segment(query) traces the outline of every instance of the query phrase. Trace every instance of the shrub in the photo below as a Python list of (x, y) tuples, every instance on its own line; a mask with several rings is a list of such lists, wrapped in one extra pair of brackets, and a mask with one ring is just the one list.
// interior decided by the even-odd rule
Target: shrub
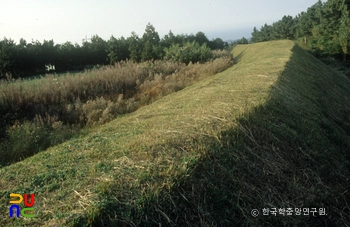
[(41, 151), (46, 149), (51, 146), (61, 143), (69, 138), (75, 134), (78, 130), (69, 126), (65, 125), (59, 121), (52, 122), (53, 125), (41, 124), (46, 120), (43, 119), (39, 120), (35, 120), (34, 122), (24, 121), (22, 124), (18, 121), (12, 126), (8, 128), (7, 133), (8, 139), (0, 143), (0, 166), (7, 165), (15, 161), (17, 161), (30, 156)]
[(212, 57), (211, 51), (209, 47), (207, 47), (206, 43), (200, 46), (197, 42), (193, 41), (194, 42), (188, 42), (183, 45), (177, 44), (173, 44), (168, 48), (165, 49), (165, 55), (166, 59), (169, 59), (174, 61), (183, 62), (183, 63), (188, 64), (191, 62), (195, 63), (196, 62), (200, 62), (202, 63), (208, 60)]
[(232, 58), (232, 54), (229, 51), (225, 50), (214, 50), (210, 51), (212, 52), (212, 59), (223, 58)]

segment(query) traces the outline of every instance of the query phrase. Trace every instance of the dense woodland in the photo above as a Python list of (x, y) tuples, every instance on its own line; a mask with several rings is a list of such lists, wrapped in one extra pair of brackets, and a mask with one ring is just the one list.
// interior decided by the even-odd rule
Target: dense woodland
[(330, 55), (342, 58), (345, 62), (349, 54), (350, 44), (350, 0), (329, 0), (324, 3), (320, 0), (315, 4), (308, 8), (306, 12), (302, 12), (295, 17), (289, 16), (285, 16), (280, 20), (270, 25), (264, 24), (259, 31), (256, 27), (253, 29), (251, 42), (258, 42), (282, 39), (299, 40), (309, 50), (318, 56), (325, 55)]
[(64, 72), (70, 70), (81, 70), (89, 66), (113, 64), (120, 61), (128, 59), (135, 62), (141, 62), (166, 58), (171, 59), (185, 63), (194, 62), (204, 62), (210, 58), (210, 50), (219, 49), (223, 49), (227, 44), (222, 39), (218, 38), (209, 41), (204, 32), (198, 32), (194, 35), (174, 35), (171, 31), (161, 39), (158, 34), (153, 25), (148, 24), (141, 38), (136, 33), (132, 32), (130, 37), (126, 38), (122, 37), (116, 39), (113, 35), (107, 42), (96, 34), (87, 40), (83, 40), (82, 45), (67, 42), (63, 44), (55, 44), (53, 40), (35, 41), (28, 42), (22, 38), (17, 44), (14, 40), (3, 38), (0, 42), (0, 77), (10, 76), (15, 77), (25, 77), (45, 73), (45, 65), (55, 65), (55, 72)]

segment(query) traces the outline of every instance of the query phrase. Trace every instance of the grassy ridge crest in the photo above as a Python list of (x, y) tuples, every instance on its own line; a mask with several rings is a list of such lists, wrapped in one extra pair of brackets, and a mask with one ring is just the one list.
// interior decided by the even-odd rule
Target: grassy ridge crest
[[(156, 226), (160, 223), (165, 226), (227, 226), (231, 225), (256, 226), (263, 222), (265, 226), (292, 225), (304, 226), (349, 224), (350, 176), (350, 130), (350, 83), (348, 78), (336, 73), (290, 41), (275, 41), (248, 45), (239, 45), (232, 51), (237, 64), (225, 71), (163, 98), (130, 114), (118, 118), (111, 122), (93, 129), (87, 133), (12, 165), (0, 169), (0, 204), (0, 222), (2, 226), (27, 225), (53, 226), (57, 225), (132, 226)], [(35, 193), (37, 217), (33, 219), (8, 219), (8, 197), (9, 193)], [(316, 217), (306, 216), (267, 216), (251, 217), (251, 209), (275, 208), (325, 207), (329, 215)]]

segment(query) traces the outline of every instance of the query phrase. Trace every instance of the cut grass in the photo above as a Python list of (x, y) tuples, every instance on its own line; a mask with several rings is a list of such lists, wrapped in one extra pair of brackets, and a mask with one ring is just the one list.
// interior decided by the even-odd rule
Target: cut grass
[[(237, 46), (232, 52), (238, 64), (223, 72), (163, 98), (130, 114), (120, 117), (109, 123), (91, 130), (88, 135), (77, 137), (18, 163), (0, 169), (0, 222), (2, 226), (24, 225), (41, 226), (63, 225), (124, 226), (243, 226), (281, 226), (285, 225), (308, 226), (324, 225), (339, 226), (349, 225), (350, 174), (349, 169), (350, 82), (289, 41), (279, 41)], [(36, 219), (8, 219), (9, 193), (35, 193)], [(267, 216), (251, 217), (251, 209), (278, 208), (326, 208), (327, 216)]]
[[(173, 92), (180, 90), (198, 81), (211, 76), (228, 68), (233, 65), (232, 55), (226, 51), (220, 53), (213, 59), (203, 64), (185, 64), (167, 61), (150, 61), (137, 64), (129, 61), (74, 75), (59, 76), (49, 75), (43, 78), (30, 81), (23, 80), (9, 81), (0, 81), (0, 154), (3, 158), (0, 162), (0, 166), (9, 165), (60, 143), (70, 138), (84, 126), (100, 125), (110, 121), (119, 115), (132, 112), (137, 109)], [(26, 138), (21, 140), (17, 138)]]

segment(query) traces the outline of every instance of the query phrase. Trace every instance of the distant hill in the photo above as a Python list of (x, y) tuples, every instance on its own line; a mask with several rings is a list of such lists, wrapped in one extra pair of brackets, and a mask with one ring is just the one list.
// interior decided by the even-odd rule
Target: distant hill
[[(335, 72), (291, 41), (272, 41), (246, 45), (237, 45), (233, 51), (236, 63), (232, 68), (165, 97), (132, 113), (95, 128), (68, 141), (17, 163), (0, 169), (0, 226), (212, 226), (350, 226), (350, 82), (348, 78)], [(9, 218), (9, 193), (35, 193), (35, 218)], [(306, 208), (310, 209), (306, 216)], [(323, 207), (327, 215), (323, 215)]]

